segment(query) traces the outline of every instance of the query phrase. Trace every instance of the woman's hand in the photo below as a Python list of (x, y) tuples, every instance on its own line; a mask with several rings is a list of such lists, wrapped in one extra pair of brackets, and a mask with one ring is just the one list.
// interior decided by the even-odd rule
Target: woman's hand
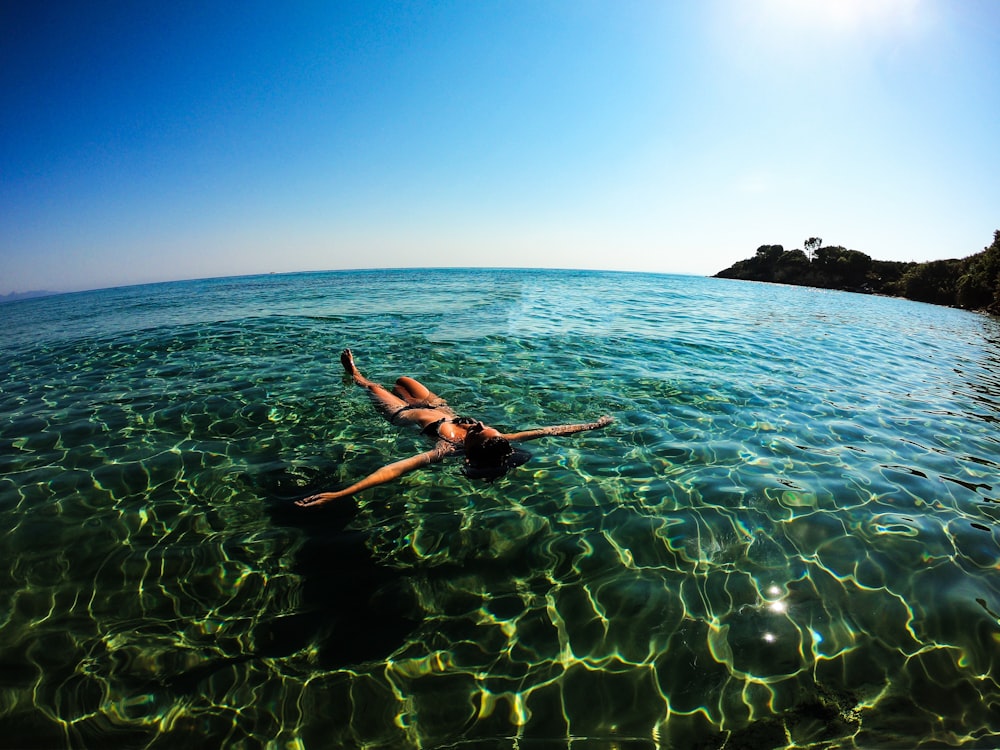
[(330, 492), (323, 493), (320, 493), (295, 501), (295, 505), (302, 507), (313, 507), (322, 505), (338, 497), (340, 493)]

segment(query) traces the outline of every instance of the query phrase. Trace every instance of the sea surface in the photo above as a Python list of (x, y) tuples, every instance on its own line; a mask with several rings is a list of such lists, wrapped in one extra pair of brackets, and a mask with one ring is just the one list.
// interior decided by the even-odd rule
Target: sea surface
[[(409, 270), (278, 275), (150, 285), (0, 304), (0, 745), (5, 747), (546, 748), (992, 747), (1000, 738), (1000, 320), (897, 299), (697, 277), (545, 271)], [(428, 448), (425, 438), (382, 421), (338, 363), (349, 346), (366, 376), (388, 384), (404, 373), (424, 382), (459, 411), (507, 431), (615, 417), (607, 429), (528, 443), (533, 459), (493, 484), (469, 480), (447, 462), (316, 510), (295, 507), (296, 497), (345, 486), (389, 462)]]

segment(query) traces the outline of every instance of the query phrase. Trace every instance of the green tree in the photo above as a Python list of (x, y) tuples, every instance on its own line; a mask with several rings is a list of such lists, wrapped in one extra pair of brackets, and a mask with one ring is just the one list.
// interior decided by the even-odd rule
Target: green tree
[(830, 246), (817, 249), (813, 261), (813, 265), (818, 284), (825, 287), (832, 288), (854, 290), (864, 289), (867, 285), (868, 278), (872, 265), (872, 259), (865, 254), (854, 250), (849, 250), (841, 246)]
[(822, 239), (817, 237), (809, 237), (804, 244), (805, 253), (810, 262), (815, 256), (816, 252), (822, 245)]
[(872, 292), (895, 296), (904, 296), (901, 280), (906, 272), (918, 264), (911, 262), (873, 260), (868, 276), (868, 285)]
[(943, 305), (954, 305), (956, 301), (956, 291), (962, 260), (940, 260), (916, 265), (904, 274), (901, 281), (904, 296), (914, 300)]
[(781, 245), (761, 245), (752, 258), (743, 260), (716, 274), (717, 277), (804, 285), (888, 294), (941, 305), (957, 305), (969, 309), (982, 310), (1000, 316), (1000, 229), (994, 233), (993, 243), (980, 253), (960, 260), (945, 260), (922, 263), (871, 260), (866, 254), (839, 246), (819, 247), (821, 239), (812, 237), (806, 240), (805, 246), (812, 256), (800, 250), (785, 252)]
[(784, 252), (777, 260), (773, 280), (779, 283), (799, 285), (810, 285), (811, 271), (809, 260), (803, 251), (797, 249)]
[(965, 259), (963, 271), (958, 279), (956, 287), (956, 304), (967, 309), (989, 309), (1000, 305), (1000, 229), (994, 234), (994, 242), (980, 253)]

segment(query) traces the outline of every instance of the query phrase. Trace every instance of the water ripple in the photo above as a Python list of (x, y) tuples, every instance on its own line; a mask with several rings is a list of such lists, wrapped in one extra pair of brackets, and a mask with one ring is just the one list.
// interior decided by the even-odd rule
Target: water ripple
[[(997, 645), (1000, 641), (1000, 439), (1000, 326), (990, 318), (898, 300), (718, 280), (583, 272), (411, 271), (311, 274), (156, 285), (0, 305), (6, 333), (0, 387), (0, 507), (5, 524), (0, 571), (0, 727), (14, 743), (57, 747), (205, 743), (242, 746), (525, 747), (539, 746), (736, 747), (984, 746), (1000, 733)], [(616, 415), (607, 431), (536, 443), (530, 463), (493, 485), (471, 484), (450, 463), (408, 476), (327, 511), (293, 510), (290, 499), (356, 478), (424, 443), (380, 421), (339, 370), (337, 351), (352, 345), (369, 375), (387, 381), (404, 372), (425, 380), (459, 409), (506, 428)]]

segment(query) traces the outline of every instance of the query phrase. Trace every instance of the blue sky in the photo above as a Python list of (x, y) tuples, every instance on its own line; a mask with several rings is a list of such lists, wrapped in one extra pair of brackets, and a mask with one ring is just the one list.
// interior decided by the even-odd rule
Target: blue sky
[(1000, 3), (989, 0), (736, 0), (589, 2), (181, 2), (164, 3), (96, 2), (3, 3), (0, 17), (0, 294), (37, 289), (65, 291), (186, 278), (342, 268), (456, 266), (566, 267), (711, 274), (773, 242), (793, 249), (813, 234), (880, 259), (919, 260), (966, 256), (983, 249), (1000, 223)]

